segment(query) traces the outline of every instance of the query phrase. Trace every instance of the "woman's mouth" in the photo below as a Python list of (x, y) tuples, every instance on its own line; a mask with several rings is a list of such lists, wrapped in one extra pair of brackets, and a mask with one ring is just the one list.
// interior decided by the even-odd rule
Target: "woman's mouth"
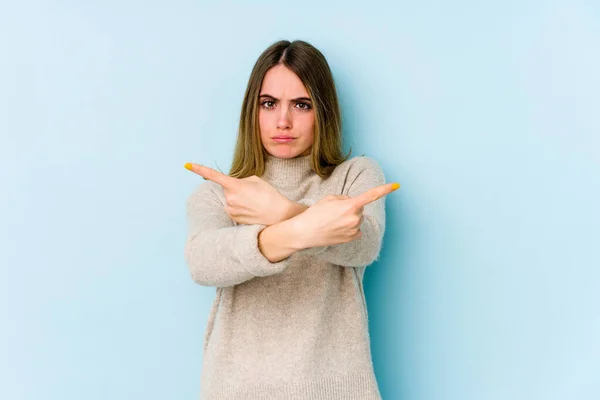
[(295, 139), (295, 138), (288, 136), (276, 136), (272, 138), (275, 142), (282, 143), (286, 143), (291, 141)]

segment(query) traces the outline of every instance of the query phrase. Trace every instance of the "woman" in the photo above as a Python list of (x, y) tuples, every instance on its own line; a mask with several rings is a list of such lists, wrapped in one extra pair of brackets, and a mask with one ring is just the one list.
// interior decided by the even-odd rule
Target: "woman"
[(207, 179), (187, 200), (189, 234), (185, 248), (185, 258), (195, 283), (217, 287), (205, 334), (201, 387), (202, 399), (380, 399), (371, 359), (367, 312), (362, 283), (365, 267), (378, 258), (385, 227), (384, 196), (397, 188), (399, 184), (386, 184), (383, 172), (375, 161), (366, 157), (350, 157), (342, 153), (341, 119), (334, 81), (326, 60), (319, 50), (304, 41), (281, 41), (272, 45), (261, 54), (252, 71), (243, 102), (236, 148), (230, 173), (226, 175), (198, 164), (187, 163), (186, 167)]

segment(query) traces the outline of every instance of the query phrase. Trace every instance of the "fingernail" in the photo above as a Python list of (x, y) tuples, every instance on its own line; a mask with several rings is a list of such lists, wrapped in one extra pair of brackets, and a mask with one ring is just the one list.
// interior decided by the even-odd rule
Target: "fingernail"
[(189, 170), (192, 170), (192, 163), (189, 163), (189, 162), (185, 164), (184, 167)]
[(395, 190), (399, 189), (400, 188), (400, 184), (398, 183), (393, 183), (392, 185), (392, 189)]

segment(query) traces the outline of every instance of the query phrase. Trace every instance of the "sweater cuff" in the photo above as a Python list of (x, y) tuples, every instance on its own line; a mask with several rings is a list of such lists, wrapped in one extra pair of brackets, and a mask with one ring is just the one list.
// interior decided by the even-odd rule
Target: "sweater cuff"
[(264, 225), (242, 225), (237, 227), (235, 238), (233, 245), (233, 251), (239, 262), (252, 275), (261, 277), (273, 275), (281, 272), (288, 267), (292, 256), (278, 262), (270, 262), (260, 251), (258, 243), (258, 236), (261, 231), (267, 227)]

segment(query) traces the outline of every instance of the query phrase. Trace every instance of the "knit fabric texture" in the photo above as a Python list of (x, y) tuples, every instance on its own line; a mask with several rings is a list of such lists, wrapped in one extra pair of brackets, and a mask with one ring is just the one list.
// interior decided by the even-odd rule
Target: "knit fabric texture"
[[(257, 238), (264, 225), (243, 225), (233, 222), (225, 211), (226, 204), (222, 187), (209, 180), (199, 185), (187, 200), (188, 235), (184, 252), (192, 279), (200, 285), (216, 287), (216, 294), (208, 319), (204, 340), (204, 353), (200, 383), (201, 400), (255, 400), (260, 399), (293, 400), (368, 400), (381, 398), (374, 373), (370, 349), (367, 308), (363, 290), (364, 269), (378, 259), (385, 228), (385, 197), (364, 206), (361, 238), (351, 242), (302, 250), (279, 262), (269, 262), (260, 251)], [(338, 165), (329, 177), (322, 179), (312, 170), (309, 155), (285, 160), (268, 155), (263, 178), (290, 200), (309, 206), (332, 193), (353, 197), (386, 182), (383, 171), (373, 159), (363, 156), (353, 157)]]

